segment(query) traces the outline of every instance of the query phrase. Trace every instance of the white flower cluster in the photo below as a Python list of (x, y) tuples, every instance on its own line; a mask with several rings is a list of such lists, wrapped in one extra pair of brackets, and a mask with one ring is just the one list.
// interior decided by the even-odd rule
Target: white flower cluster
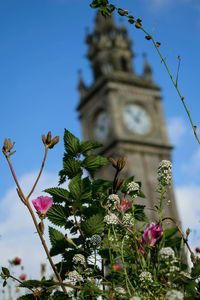
[(159, 165), (158, 168), (158, 181), (165, 185), (169, 185), (171, 184), (172, 176), (172, 165), (170, 161), (166, 160), (162, 160)]
[(85, 265), (85, 257), (81, 254), (78, 254), (74, 255), (74, 256), (72, 260), (75, 264), (78, 264)]
[(107, 205), (108, 207), (115, 208), (119, 205), (120, 205), (120, 199), (118, 195), (116, 194), (112, 194), (108, 196), (108, 200)]
[(90, 240), (91, 244), (95, 247), (99, 247), (101, 244), (101, 238), (98, 234), (94, 234), (91, 238)]
[(182, 292), (175, 290), (170, 290), (172, 291), (168, 291), (165, 297), (165, 300), (183, 300), (184, 298), (184, 296)]
[(111, 215), (106, 215), (104, 218), (104, 223), (105, 221), (108, 225), (111, 224), (115, 224), (113, 225), (118, 224), (118, 219), (116, 215), (114, 214), (109, 214)]
[(175, 254), (174, 250), (170, 247), (166, 247), (162, 248), (159, 252), (159, 256), (161, 261), (165, 261), (170, 259), (174, 259), (175, 258)]
[[(129, 194), (131, 192), (138, 192), (140, 188), (138, 183), (137, 183), (133, 181), (127, 184), (127, 193)], [(136, 199), (137, 195), (137, 194), (135, 194), (134, 196)]]
[(125, 214), (124, 215), (122, 221), (125, 226), (128, 226), (133, 225), (133, 218), (131, 214), (127, 213)]
[(126, 292), (124, 288), (120, 287), (116, 287), (115, 290), (116, 292), (122, 294), (126, 294)]
[(137, 296), (133, 296), (133, 297), (129, 299), (131, 300), (141, 300), (141, 298)]
[(147, 283), (148, 284), (153, 282), (151, 273), (149, 272), (144, 272), (146, 271), (142, 272), (139, 276), (139, 280), (142, 282), (140, 283)]
[(180, 270), (180, 268), (176, 266), (170, 266), (169, 272), (172, 273), (181, 271)]
[(83, 277), (76, 271), (73, 271), (69, 272), (68, 276), (69, 280), (73, 282), (74, 283), (78, 281), (84, 281)]

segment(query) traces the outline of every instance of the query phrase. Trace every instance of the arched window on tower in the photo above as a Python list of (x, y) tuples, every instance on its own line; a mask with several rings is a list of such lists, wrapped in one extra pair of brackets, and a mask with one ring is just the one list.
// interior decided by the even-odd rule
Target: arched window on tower
[(121, 66), (122, 70), (126, 72), (127, 70), (128, 72), (127, 60), (123, 57), (121, 57)]

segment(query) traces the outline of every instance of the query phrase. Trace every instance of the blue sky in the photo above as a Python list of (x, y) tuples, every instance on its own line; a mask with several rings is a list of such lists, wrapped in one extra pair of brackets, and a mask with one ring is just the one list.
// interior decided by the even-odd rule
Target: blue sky
[[(84, 78), (88, 86), (92, 81), (92, 74), (86, 56), (87, 48), (84, 41), (86, 26), (92, 31), (95, 12), (89, 6), (90, 0), (0, 0), (0, 97), (1, 101), (0, 136), (1, 146), (4, 139), (9, 137), (16, 142), (16, 153), (12, 158), (13, 164), (19, 178), (23, 178), (28, 185), (28, 179), (39, 169), (43, 153), (43, 145), (41, 141), (41, 135), (51, 130), (53, 135), (61, 136), (61, 142), (54, 149), (50, 151), (45, 169), (44, 178), (52, 179), (44, 181), (46, 185), (56, 185), (58, 172), (61, 167), (63, 150), (62, 136), (65, 127), (81, 138), (81, 132), (76, 109), (79, 99), (77, 88), (78, 80), (78, 70), (82, 69)], [(154, 38), (162, 43), (160, 49), (167, 60), (173, 75), (177, 73), (177, 55), (182, 57), (181, 63), (179, 85), (195, 124), (200, 127), (199, 75), (200, 69), (199, 55), (200, 51), (200, 5), (199, 0), (120, 0), (115, 2), (117, 6), (128, 9), (136, 16), (143, 20), (143, 26), (150, 32), (154, 29)], [(193, 219), (200, 207), (198, 200), (200, 196), (200, 147), (195, 140), (183, 107), (155, 50), (152, 46), (150, 41), (146, 41), (142, 32), (124, 21), (127, 26), (133, 42), (133, 50), (136, 55), (134, 60), (135, 72), (141, 74), (143, 65), (142, 53), (147, 53), (149, 61), (153, 69), (155, 82), (162, 88), (163, 104), (171, 140), (175, 148), (173, 154), (174, 178), (179, 205), (182, 216), (187, 215), (187, 226), (195, 227), (198, 223), (198, 218)], [(18, 211), (11, 208), (12, 203), (18, 200), (14, 196), (14, 185), (5, 159), (1, 154), (0, 161), (0, 186), (1, 194), (0, 201), (1, 219), (4, 212), (2, 225), (6, 236), (6, 226), (16, 213), (20, 214), (21, 205)], [(118, 24), (121, 18), (116, 17)], [(40, 185), (41, 189), (48, 187)]]

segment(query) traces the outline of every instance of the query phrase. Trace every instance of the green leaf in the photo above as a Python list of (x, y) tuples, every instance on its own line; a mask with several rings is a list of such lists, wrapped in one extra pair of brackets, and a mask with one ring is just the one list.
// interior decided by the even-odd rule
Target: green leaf
[(191, 276), (194, 277), (199, 276), (200, 274), (200, 263), (196, 264), (198, 265), (195, 265), (193, 269), (192, 268)]
[(190, 281), (186, 286), (185, 284), (185, 288), (188, 293), (193, 295), (194, 297), (196, 295), (197, 291), (197, 289), (196, 289), (198, 285), (198, 283), (194, 281)]
[(3, 282), (3, 286), (4, 288), (7, 284), (7, 281), (5, 279)]
[(167, 229), (164, 231), (165, 239), (169, 239), (174, 235), (177, 233), (178, 229), (175, 227)]
[(76, 157), (79, 153), (80, 147), (79, 139), (76, 137), (71, 133), (67, 130), (65, 128), (64, 137), (64, 144), (66, 152), (71, 155)]
[(35, 298), (33, 294), (26, 294), (22, 296), (17, 298), (17, 300), (35, 300)]
[(53, 256), (64, 253), (66, 248), (68, 247), (68, 244), (63, 234), (57, 230), (51, 227), (49, 227), (49, 236), (52, 247), (50, 251), (50, 255)]
[(44, 190), (44, 192), (49, 193), (53, 198), (54, 202), (59, 203), (66, 202), (70, 201), (69, 194), (69, 192), (65, 189), (57, 187), (53, 187), (55, 188), (49, 188)]
[(65, 225), (68, 220), (68, 216), (70, 215), (70, 211), (69, 209), (64, 207), (61, 205), (53, 205), (47, 213), (47, 218), (54, 224), (58, 226), (65, 226)]
[(147, 218), (144, 212), (145, 205), (143, 205), (135, 204), (134, 207), (134, 215), (136, 220), (141, 221), (147, 221)]
[(82, 174), (82, 171), (80, 166), (80, 162), (79, 162), (73, 158), (67, 158), (69, 159), (64, 159), (63, 166), (62, 174), (63, 174), (69, 178), (70, 179), (71, 179), (78, 174)]
[(91, 236), (95, 234), (101, 235), (103, 231), (104, 227), (104, 221), (103, 223), (104, 216), (101, 214), (97, 214), (92, 216), (88, 219), (82, 224), (83, 231), (89, 236)]
[(99, 148), (103, 146), (104, 145), (100, 143), (95, 141), (90, 140), (88, 141), (84, 141), (86, 142), (82, 141), (80, 144), (80, 151), (83, 155), (87, 154), (88, 151), (93, 150), (97, 148)]
[(3, 267), (2, 266), (2, 270), (3, 274), (9, 277), (10, 276), (10, 272), (7, 268)]
[(52, 300), (66, 300), (66, 294), (63, 293), (65, 292), (57, 291), (56, 291), (52, 297)]
[(98, 155), (88, 155), (82, 162), (82, 167), (83, 167), (88, 171), (92, 178), (94, 175), (94, 173), (102, 167), (108, 164), (109, 162), (110, 161), (106, 158)]
[(113, 186), (113, 182), (111, 181), (109, 181), (101, 179), (97, 179), (92, 182), (92, 187), (93, 197), (96, 198), (96, 194), (99, 193), (105, 193), (106, 195), (107, 190)]
[(27, 280), (23, 282), (19, 285), (19, 287), (32, 288), (44, 287), (46, 288), (51, 287), (56, 285), (55, 281), (49, 280)]
[(68, 185), (72, 198), (75, 200), (79, 200), (81, 199), (82, 191), (82, 183), (81, 179), (79, 175), (76, 176), (70, 181), (69, 186)]

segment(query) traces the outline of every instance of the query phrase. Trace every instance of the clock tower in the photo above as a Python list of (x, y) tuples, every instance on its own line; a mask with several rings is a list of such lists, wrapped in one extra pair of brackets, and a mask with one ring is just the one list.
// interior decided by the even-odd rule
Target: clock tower
[[(86, 86), (80, 75), (79, 82), (80, 102), (78, 107), (79, 115), (82, 127), (83, 136), (85, 140), (95, 139), (103, 144), (103, 148), (100, 148), (99, 153), (107, 157), (118, 158), (123, 156), (127, 158), (127, 163), (121, 175), (125, 177), (135, 176), (135, 181), (142, 181), (142, 189), (146, 196), (146, 199), (138, 199), (139, 203), (144, 203), (147, 207), (146, 212), (149, 217), (154, 217), (154, 210), (151, 209), (157, 204), (158, 195), (155, 191), (157, 187), (157, 169), (160, 161), (164, 159), (171, 160), (171, 145), (169, 144), (162, 106), (162, 100), (159, 87), (153, 81), (151, 69), (147, 61), (146, 57), (144, 57), (144, 67), (142, 76), (135, 74), (132, 62), (134, 55), (131, 48), (132, 44), (128, 36), (126, 28), (122, 24), (120, 28), (116, 26), (112, 17), (104, 18), (99, 12), (96, 17), (94, 29), (93, 33), (87, 34), (86, 41), (88, 45), (88, 57), (90, 61), (94, 77), (94, 83), (89, 87)], [(173, 186), (169, 189), (164, 209), (164, 215), (172, 216), (178, 221), (178, 216), (174, 197)], [(113, 179), (113, 175), (114, 171), (112, 167), (106, 167), (101, 169), (98, 176), (107, 179)]]

